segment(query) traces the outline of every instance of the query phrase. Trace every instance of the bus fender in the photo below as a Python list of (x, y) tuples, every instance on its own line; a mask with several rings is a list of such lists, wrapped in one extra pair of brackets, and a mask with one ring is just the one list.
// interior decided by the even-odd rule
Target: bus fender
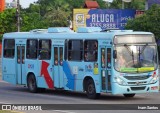
[(96, 93), (100, 93), (100, 90), (99, 85), (96, 85), (96, 80), (95, 80), (90, 76), (86, 76), (83, 80), (83, 91), (86, 92), (86, 89), (87, 81), (91, 79), (92, 80), (93, 80), (96, 90)]

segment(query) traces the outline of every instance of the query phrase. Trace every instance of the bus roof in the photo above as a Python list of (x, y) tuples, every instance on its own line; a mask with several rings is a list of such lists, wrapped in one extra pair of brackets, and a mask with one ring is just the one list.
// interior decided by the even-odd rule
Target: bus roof
[(74, 32), (68, 28), (62, 27), (63, 28), (57, 27), (53, 28), (48, 28), (48, 30), (46, 29), (38, 29), (32, 30), (29, 32), (19, 32), (5, 33), (3, 36), (4, 39), (9, 38), (17, 38), (21, 39), (32, 38), (49, 39), (47, 38), (54, 39), (105, 39), (112, 40), (114, 36), (119, 35), (125, 35), (138, 34), (153, 35), (153, 34), (149, 32), (145, 32), (137, 31), (136, 32), (131, 30), (112, 30), (105, 32), (101, 32), (100, 28), (90, 27), (79, 28), (77, 31), (78, 32)]

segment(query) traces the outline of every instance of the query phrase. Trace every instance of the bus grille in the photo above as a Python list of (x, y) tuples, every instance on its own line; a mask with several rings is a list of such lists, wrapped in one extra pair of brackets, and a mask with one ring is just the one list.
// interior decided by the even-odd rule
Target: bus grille
[(138, 82), (128, 82), (129, 85), (143, 85), (148, 83), (145, 81), (140, 82), (136, 83)]
[(144, 80), (149, 78), (151, 76), (145, 75), (141, 76), (125, 76), (123, 77), (129, 80)]
[(136, 90), (143, 90), (147, 87), (131, 87), (131, 90), (135, 91)]

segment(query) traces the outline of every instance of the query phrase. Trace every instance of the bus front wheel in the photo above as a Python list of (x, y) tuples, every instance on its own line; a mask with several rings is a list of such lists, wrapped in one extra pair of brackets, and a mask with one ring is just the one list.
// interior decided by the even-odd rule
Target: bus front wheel
[(134, 94), (124, 94), (123, 93), (124, 97), (129, 98), (134, 97), (136, 95)]
[(31, 75), (28, 76), (27, 81), (27, 85), (30, 92), (35, 93), (37, 92), (37, 85), (35, 77), (32, 73)]
[(91, 99), (94, 99), (99, 98), (100, 94), (101, 93), (96, 93), (96, 91), (94, 83), (92, 79), (90, 79), (87, 81), (86, 94), (87, 92), (87, 97)]

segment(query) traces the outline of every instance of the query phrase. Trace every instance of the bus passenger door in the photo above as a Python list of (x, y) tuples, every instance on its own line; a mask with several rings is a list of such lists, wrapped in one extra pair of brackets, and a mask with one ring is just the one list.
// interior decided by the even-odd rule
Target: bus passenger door
[(25, 79), (26, 80), (25, 76), (26, 78), (25, 73), (25, 45), (18, 45), (16, 46), (17, 50), (17, 62), (16, 60), (17, 64), (17, 84), (25, 84), (26, 83)]
[(101, 47), (101, 81), (102, 85), (100, 86), (102, 86), (102, 90), (107, 91), (105, 92), (110, 92), (111, 90), (111, 48), (103, 47)]
[(63, 79), (64, 81), (63, 70), (63, 55), (64, 57), (63, 53), (64, 55), (63, 50), (63, 46), (57, 46), (55, 47), (54, 45), (54, 53), (53, 51), (54, 55), (54, 60), (53, 58), (54, 64), (53, 62), (54, 68), (54, 73), (53, 74), (54, 78), (53, 76), (54, 80), (54, 87), (57, 88), (63, 88), (63, 81), (64, 83)]

